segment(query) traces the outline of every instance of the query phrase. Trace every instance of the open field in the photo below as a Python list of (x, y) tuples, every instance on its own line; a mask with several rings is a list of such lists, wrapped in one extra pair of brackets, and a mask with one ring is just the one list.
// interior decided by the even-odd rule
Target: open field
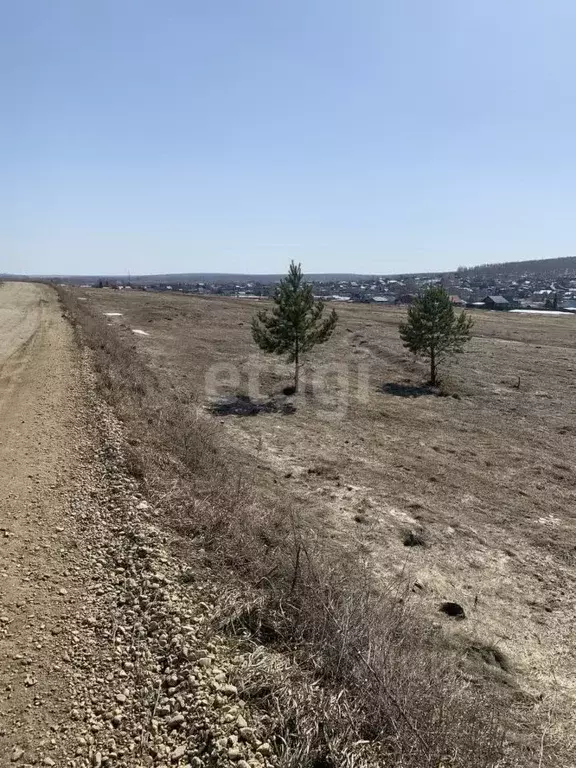
[[(81, 294), (97, 312), (117, 313), (108, 320), (151, 363), (161, 382), (174, 389), (217, 425), (233, 462), (264, 499), (295, 511), (310, 523), (310, 531), (346, 548), (352, 543), (371, 559), (383, 584), (408, 582), (413, 592), (412, 602), (463, 655), (483, 660), (484, 670), (512, 688), (517, 682), (526, 706), (551, 723), (545, 739), (570, 747), (576, 691), (575, 607), (576, 523), (573, 458), (576, 449), (574, 318), (477, 313), (473, 339), (466, 352), (445, 370), (444, 396), (435, 396), (420, 387), (427, 370), (404, 352), (396, 330), (404, 311), (370, 306), (342, 306), (336, 336), (315, 354), (308, 367), (307, 391), (287, 399), (281, 391), (290, 381), (290, 369), (257, 354), (248, 325), (258, 303), (241, 300), (91, 290)], [(455, 622), (438, 611), (441, 601), (460, 602), (467, 620)], [(427, 546), (404, 546), (407, 532), (420, 535)], [(150, 335), (133, 335), (133, 329), (143, 330)]]

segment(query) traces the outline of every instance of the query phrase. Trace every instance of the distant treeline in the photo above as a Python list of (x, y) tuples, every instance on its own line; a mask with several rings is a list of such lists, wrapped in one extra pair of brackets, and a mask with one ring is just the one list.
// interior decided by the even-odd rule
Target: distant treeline
[[(315, 283), (376, 282), (381, 278), (398, 280), (404, 282), (416, 279), (437, 279), (454, 275), (461, 278), (480, 278), (503, 277), (514, 280), (525, 275), (560, 277), (568, 275), (576, 275), (576, 256), (547, 259), (493, 263), (488, 263), (472, 267), (460, 266), (455, 272), (429, 272), (373, 275), (353, 273), (310, 273), (306, 275), (306, 281)], [(272, 285), (278, 282), (282, 275), (276, 274), (256, 274), (199, 272), (192, 273), (141, 275), (45, 275), (40, 278), (68, 284), (95, 284), (99, 282), (140, 286), (153, 284), (178, 286), (202, 283), (215, 285), (246, 284)], [(0, 275), (0, 279), (34, 280), (41, 276)]]
[(521, 277), (528, 274), (535, 275), (543, 275), (552, 273), (559, 277), (576, 273), (576, 257), (562, 257), (547, 259), (486, 264), (473, 267), (459, 267), (456, 274), (463, 277), (494, 276)]

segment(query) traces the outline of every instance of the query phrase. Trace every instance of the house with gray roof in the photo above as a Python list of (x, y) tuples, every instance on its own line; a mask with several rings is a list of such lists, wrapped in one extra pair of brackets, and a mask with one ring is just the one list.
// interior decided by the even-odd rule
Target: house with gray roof
[(510, 303), (507, 299), (502, 296), (498, 295), (494, 295), (490, 296), (487, 296), (482, 300), (485, 307), (489, 309), (500, 310), (506, 310), (510, 308)]

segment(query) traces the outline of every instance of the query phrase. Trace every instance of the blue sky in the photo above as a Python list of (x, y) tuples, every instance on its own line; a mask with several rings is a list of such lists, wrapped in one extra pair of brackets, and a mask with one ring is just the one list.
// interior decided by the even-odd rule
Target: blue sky
[(293, 257), (308, 271), (385, 273), (456, 268), (467, 263), (576, 255), (576, 2), (570, 0), (141, 0), (0, 0), (0, 164), (0, 272), (114, 274), (192, 271), (280, 272)]

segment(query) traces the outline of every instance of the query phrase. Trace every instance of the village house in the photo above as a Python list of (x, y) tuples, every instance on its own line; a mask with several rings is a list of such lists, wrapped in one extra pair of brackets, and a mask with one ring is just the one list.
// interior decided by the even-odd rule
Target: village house
[(482, 300), (485, 307), (489, 309), (498, 310), (506, 310), (510, 308), (510, 304), (508, 300), (502, 296), (498, 295), (494, 295), (490, 296), (487, 296)]

